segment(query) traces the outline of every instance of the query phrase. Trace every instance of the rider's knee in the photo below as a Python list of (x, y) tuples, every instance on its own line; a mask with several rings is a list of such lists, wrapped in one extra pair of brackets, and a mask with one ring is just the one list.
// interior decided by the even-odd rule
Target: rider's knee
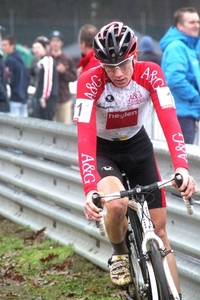
[(127, 205), (125, 202), (126, 201), (122, 201), (118, 200), (120, 201), (113, 201), (109, 203), (108, 202), (107, 208), (107, 212), (111, 215), (112, 215), (117, 218), (124, 217), (126, 215)]

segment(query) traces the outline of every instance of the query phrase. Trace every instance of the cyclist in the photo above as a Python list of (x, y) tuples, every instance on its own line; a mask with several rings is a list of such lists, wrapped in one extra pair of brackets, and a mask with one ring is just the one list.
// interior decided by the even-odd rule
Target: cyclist
[[(137, 184), (144, 185), (160, 180), (160, 176), (156, 164), (151, 142), (143, 126), (149, 108), (152, 102), (155, 108), (167, 141), (175, 171), (181, 173), (183, 177), (183, 183), (179, 189), (184, 197), (189, 198), (196, 190), (195, 180), (188, 174), (188, 165), (184, 139), (176, 115), (173, 98), (167, 86), (161, 69), (157, 64), (150, 62), (137, 62), (138, 48), (137, 38), (129, 27), (120, 22), (112, 22), (102, 28), (95, 37), (93, 46), (96, 58), (100, 62), (99, 66), (83, 73), (78, 80), (77, 89), (77, 96), (74, 119), (78, 124), (78, 143), (79, 163), (86, 199), (84, 210), (87, 219), (98, 221), (102, 218), (102, 210), (93, 204), (92, 197), (93, 192), (111, 193), (123, 189), (121, 171), (125, 171), (129, 179), (131, 187)], [(128, 250), (125, 243), (125, 235), (127, 228), (127, 220), (126, 215), (128, 199), (120, 199), (106, 204), (107, 212), (105, 218), (105, 225), (107, 233), (113, 252), (110, 261), (110, 275), (112, 283), (121, 287), (129, 284), (131, 280), (129, 270)], [(166, 219), (166, 199), (162, 189), (154, 192), (155, 200), (148, 199), (151, 216), (155, 226), (156, 232), (162, 239), (168, 251), (170, 248), (165, 227)], [(177, 269), (173, 253), (170, 253), (167, 257), (178, 290), (180, 291)]]

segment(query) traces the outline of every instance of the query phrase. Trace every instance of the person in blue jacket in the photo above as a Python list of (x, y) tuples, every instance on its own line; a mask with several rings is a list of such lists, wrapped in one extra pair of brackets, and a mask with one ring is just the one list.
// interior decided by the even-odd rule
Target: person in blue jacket
[(196, 9), (192, 7), (183, 7), (176, 11), (174, 15), (174, 26), (170, 27), (164, 36), (160, 41), (160, 47), (163, 52), (161, 67), (162, 67), (167, 83), (171, 91), (175, 101), (178, 119), (182, 129), (184, 137), (186, 143), (193, 144), (200, 116), (200, 41), (198, 36), (200, 27), (199, 23), (200, 21), (198, 13)]

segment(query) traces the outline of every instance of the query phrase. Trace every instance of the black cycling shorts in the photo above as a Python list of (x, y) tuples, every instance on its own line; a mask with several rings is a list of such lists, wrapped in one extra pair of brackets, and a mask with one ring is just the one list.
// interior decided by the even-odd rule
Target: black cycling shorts
[[(125, 172), (129, 180), (131, 188), (135, 187), (137, 184), (142, 185), (147, 185), (160, 180), (160, 176), (155, 159), (153, 148), (152, 144), (143, 126), (138, 133), (133, 137), (127, 140), (123, 141), (110, 141), (97, 137), (97, 164), (98, 172), (102, 178), (109, 176), (114, 176), (120, 179), (123, 184), (122, 172)], [(155, 208), (166, 207), (166, 199), (165, 195), (164, 190), (157, 189), (149, 194), (146, 198), (150, 209)]]

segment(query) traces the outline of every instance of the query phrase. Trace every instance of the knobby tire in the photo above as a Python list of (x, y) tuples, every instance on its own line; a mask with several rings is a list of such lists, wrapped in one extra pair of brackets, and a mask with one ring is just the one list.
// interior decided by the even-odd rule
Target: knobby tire
[(155, 241), (151, 240), (153, 241), (149, 242), (149, 248), (151, 261), (154, 271), (156, 279), (157, 284), (157, 288), (159, 292), (159, 299), (162, 300), (170, 300), (171, 298), (170, 296), (166, 278), (162, 262), (161, 257), (161, 255), (157, 245)]
[[(143, 254), (142, 252), (142, 248), (143, 232), (141, 224), (136, 211), (128, 207), (128, 215), (130, 220), (131, 226), (133, 230), (135, 239), (135, 249), (137, 253), (138, 258), (141, 258), (140, 262), (139, 264), (141, 271), (143, 277), (144, 283), (148, 285), (147, 291), (146, 291), (148, 295), (146, 299), (146, 296), (145, 299), (152, 300), (150, 282), (148, 278), (148, 272), (145, 260), (141, 260)], [(137, 274), (135, 274), (135, 271), (133, 266), (132, 265), (131, 256), (130, 259), (130, 267), (131, 275), (134, 282), (134, 279), (135, 277), (137, 281)], [(141, 291), (136, 291), (136, 298), (137, 300), (144, 299), (144, 298), (138, 296), (140, 292)], [(130, 246), (128, 244), (128, 246), (130, 250)]]
[[(130, 220), (132, 228), (134, 233), (137, 246), (138, 251), (139, 253), (139, 257), (142, 257), (143, 254), (142, 251), (143, 232), (141, 224), (137, 214), (137, 212), (130, 208), (128, 208), (128, 213)], [(147, 280), (146, 268), (146, 264), (145, 261), (141, 261), (140, 263), (143, 276), (145, 281)]]

